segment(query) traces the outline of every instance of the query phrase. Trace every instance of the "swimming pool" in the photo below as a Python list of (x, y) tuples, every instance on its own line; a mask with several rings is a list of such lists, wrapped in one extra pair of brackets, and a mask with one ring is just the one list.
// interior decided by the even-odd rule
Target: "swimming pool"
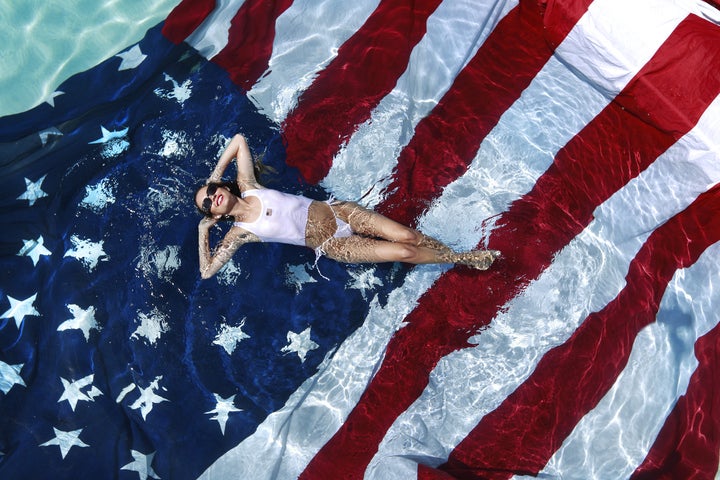
[(0, 108), (0, 115), (18, 113), (34, 106), (44, 99), (62, 82), (74, 74), (92, 67), (124, 47), (140, 40), (147, 29), (162, 21), (173, 7), (178, 4), (178, 0), (160, 0), (149, 5), (145, 2), (129, 0), (99, 3), (82, 0), (72, 0), (68, 2), (45, 2), (34, 0), (19, 2), (1, 0), (0, 5), (0, 20), (4, 26), (3, 35), (4, 44), (13, 48), (4, 48), (0, 58), (0, 89), (3, 93)]
[[(712, 479), (717, 473), (715, 398), (710, 388), (718, 342), (717, 241), (719, 86), (718, 13), (709, 3), (595, 0), (582, 5), (551, 1), (543, 11), (531, 2), (296, 1), (182, 2), (162, 27), (152, 28), (137, 46), (130, 44), (172, 6), (141, 16), (127, 43), (98, 54), (108, 60), (62, 85), (46, 83), (18, 111), (62, 90), (29, 113), (0, 120), (3, 165), (0, 216), (9, 233), (3, 241), (1, 322), (0, 472), (32, 478), (51, 468), (58, 477), (263, 478), (505, 478), (539, 474), (546, 478), (655, 478), (661, 471)], [(356, 199), (463, 250), (485, 245), (505, 255), (488, 273), (439, 266), (343, 265), (322, 258), (316, 271), (312, 252), (280, 245), (252, 245), (240, 252), (217, 280), (202, 283), (197, 274), (196, 217), (189, 198), (230, 136), (239, 130), (273, 168), (275, 187), (312, 196)], [(141, 10), (132, 4), (109, 3), (114, 12)]]

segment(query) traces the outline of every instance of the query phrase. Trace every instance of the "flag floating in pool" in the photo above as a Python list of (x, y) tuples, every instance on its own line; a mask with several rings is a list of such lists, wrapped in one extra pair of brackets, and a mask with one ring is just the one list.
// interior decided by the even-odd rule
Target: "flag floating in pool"
[[(487, 2), (427, 1), (185, 1), (139, 43), (66, 82), (32, 111), (0, 119), (0, 250), (0, 478), (312, 479), (587, 478), (715, 478), (720, 453), (720, 398), (715, 385), (720, 374), (720, 246), (720, 14), (714, 1), (618, 0)], [(487, 272), (443, 266), (343, 265), (322, 258), (316, 271), (312, 251), (278, 244), (245, 246), (216, 278), (201, 282), (197, 270), (197, 222), (192, 197), (231, 135), (243, 132), (254, 151), (278, 171), (265, 180), (275, 188), (319, 198), (359, 199), (394, 219), (414, 225), (461, 250), (479, 246), (501, 250), (504, 256)]]

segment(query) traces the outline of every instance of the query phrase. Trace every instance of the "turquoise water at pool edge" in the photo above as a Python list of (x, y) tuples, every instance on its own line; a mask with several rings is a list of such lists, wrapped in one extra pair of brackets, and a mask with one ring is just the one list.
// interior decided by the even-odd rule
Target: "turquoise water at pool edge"
[(180, 0), (159, 0), (151, 2), (140, 0), (115, 0), (99, 2), (91, 0), (46, 1), (42, 0), (0, 0), (0, 23), (3, 27), (0, 37), (4, 47), (0, 52), (0, 116), (22, 112), (44, 101), (61, 83), (74, 74), (88, 69), (140, 40), (147, 30), (165, 19), (170, 11), (178, 4)]

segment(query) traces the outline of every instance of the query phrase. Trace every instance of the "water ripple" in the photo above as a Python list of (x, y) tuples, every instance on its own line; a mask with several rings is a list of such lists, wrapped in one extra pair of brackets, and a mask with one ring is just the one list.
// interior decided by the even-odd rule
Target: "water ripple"
[(3, 26), (3, 45), (10, 45), (0, 53), (0, 116), (24, 111), (44, 101), (61, 83), (72, 75), (90, 68), (141, 39), (147, 30), (163, 20), (179, 0), (160, 0), (153, 2), (144, 2), (140, 0), (114, 0), (100, 3), (89, 0), (44, 1), (40, 0), (28, 0), (21, 2), (10, 0), (0, 0), (0, 22)]

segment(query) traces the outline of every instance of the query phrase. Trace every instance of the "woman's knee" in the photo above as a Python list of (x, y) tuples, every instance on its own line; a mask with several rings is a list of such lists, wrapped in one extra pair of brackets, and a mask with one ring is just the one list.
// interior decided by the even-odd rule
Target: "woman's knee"
[(382, 237), (393, 242), (415, 246), (419, 244), (422, 238), (421, 234), (412, 228), (393, 222), (386, 222), (383, 226), (381, 233)]
[(413, 245), (401, 243), (393, 244), (394, 258), (391, 260), (397, 261), (411, 263), (418, 258), (419, 253), (419, 249)]
[(396, 241), (407, 244), (410, 244), (416, 246), (419, 244), (422, 238), (422, 234), (411, 228), (404, 226), (396, 232)]

